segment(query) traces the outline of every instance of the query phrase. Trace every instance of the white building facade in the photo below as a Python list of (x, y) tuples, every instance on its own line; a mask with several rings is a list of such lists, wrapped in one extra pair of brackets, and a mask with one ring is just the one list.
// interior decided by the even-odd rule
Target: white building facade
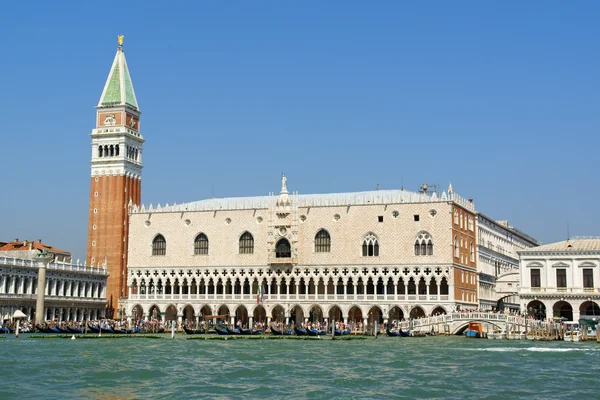
[(581, 319), (600, 319), (600, 238), (574, 238), (569, 240), (520, 251), (521, 280), (520, 295), (521, 309), (526, 311), (535, 318), (563, 318), (570, 321), (577, 321)]
[[(477, 239), (478, 255), (479, 305), (481, 310), (496, 310), (499, 305), (512, 310), (519, 310), (518, 290), (520, 277), (519, 272), (519, 258), (518, 251), (538, 246), (538, 242), (533, 238), (509, 225), (507, 221), (496, 221), (484, 214), (477, 212), (477, 219), (478, 232)], [(497, 280), (499, 284), (497, 289)]]
[[(104, 316), (106, 300), (106, 282), (108, 274), (106, 268), (92, 268), (77, 263), (61, 262), (50, 262), (46, 270), (45, 300), (45, 320), (77, 320), (96, 319)], [(31, 320), (35, 318), (37, 293), (39, 262), (31, 257), (27, 258), (10, 258), (11, 252), (3, 252), (0, 256), (0, 319), (5, 320), (11, 318), (15, 310), (22, 310)]]
[(461, 308), (477, 307), (476, 224), (473, 203), (453, 193), (431, 194), (394, 190), (318, 195), (289, 194), (284, 176), (280, 194), (263, 197), (216, 199), (178, 205), (131, 207), (129, 232), (128, 297), (122, 312), (132, 318), (161, 318), (194, 321), (204, 315), (229, 315), (232, 321), (254, 322), (276, 320), (288, 323), (330, 320), (367, 323), (442, 313)]

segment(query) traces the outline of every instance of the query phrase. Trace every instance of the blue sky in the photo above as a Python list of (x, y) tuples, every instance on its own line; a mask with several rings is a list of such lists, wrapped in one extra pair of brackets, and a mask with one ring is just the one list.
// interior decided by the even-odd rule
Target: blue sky
[(318, 193), (400, 188), (416, 191), (422, 183), (446, 185), (451, 181), (457, 193), (474, 199), (477, 209), (496, 219), (508, 219), (511, 224), (546, 243), (566, 239), (568, 220), (571, 235), (600, 235), (598, 158), (600, 117), (600, 3), (592, 1), (566, 2), (395, 2), (248, 2), (241, 4), (218, 2), (125, 2), (117, 3), (95, 2), (11, 2), (3, 6), (0, 30), (4, 58), (0, 66), (3, 87), (0, 95), (3, 179), (0, 212), (0, 240), (39, 239), (85, 258), (91, 149), (89, 135), (95, 123), (95, 109), (116, 50), (116, 35), (125, 34), (124, 47), (142, 115), (142, 130), (145, 137), (142, 199), (145, 204), (183, 202), (212, 197), (263, 195), (279, 189), (281, 171), (288, 175), (288, 189), (305, 193)]

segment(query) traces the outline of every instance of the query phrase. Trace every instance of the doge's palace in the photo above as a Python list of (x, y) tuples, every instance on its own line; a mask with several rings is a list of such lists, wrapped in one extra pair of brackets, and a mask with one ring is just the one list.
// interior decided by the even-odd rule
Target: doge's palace
[(183, 204), (130, 207), (128, 284), (128, 297), (121, 311), (131, 318), (149, 318), (196, 321), (203, 315), (229, 315), (231, 319), (245, 322), (275, 320), (295, 323), (331, 319), (366, 323), (443, 313), (463, 307), (477, 308), (476, 216), (473, 203), (455, 194), (450, 186), (448, 192), (436, 193), (383, 190), (349, 193), (302, 195), (287, 192), (287, 178), (283, 176), (279, 193), (261, 197), (212, 199)]

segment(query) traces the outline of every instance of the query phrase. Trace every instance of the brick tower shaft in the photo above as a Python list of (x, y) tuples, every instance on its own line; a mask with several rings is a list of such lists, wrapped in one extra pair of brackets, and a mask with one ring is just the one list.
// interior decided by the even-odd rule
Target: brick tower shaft
[(143, 137), (140, 132), (140, 113), (124, 53), (120, 35), (119, 45), (100, 100), (97, 106), (96, 128), (91, 132), (92, 146), (89, 219), (88, 230), (87, 263), (93, 266), (107, 265), (109, 275), (107, 283), (107, 317), (118, 318), (122, 315), (118, 302), (127, 296), (127, 255), (129, 220), (128, 214), (130, 205), (139, 205), (141, 200), (141, 181)]

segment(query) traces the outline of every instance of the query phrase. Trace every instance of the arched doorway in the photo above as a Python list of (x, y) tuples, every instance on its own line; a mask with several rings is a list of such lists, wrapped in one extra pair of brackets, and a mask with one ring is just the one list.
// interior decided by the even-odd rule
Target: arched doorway
[(285, 322), (285, 311), (283, 307), (279, 305), (277, 305), (272, 309), (271, 313), (271, 317), (273, 321), (278, 322)]
[(189, 322), (187, 323), (195, 322), (195, 313), (193, 307), (194, 306), (188, 305), (184, 308), (183, 313), (183, 315), (184, 321)]
[(542, 320), (546, 318), (546, 306), (542, 302), (538, 300), (535, 300), (530, 302), (527, 306), (527, 315), (537, 320)]
[(395, 306), (391, 308), (389, 312), (389, 318), (391, 321), (395, 320), (400, 321), (404, 318), (404, 314), (402, 309), (400, 307), (396, 306)]
[(255, 307), (253, 314), (253, 318), (254, 322), (266, 323), (266, 311), (262, 305), (259, 305)]
[(348, 322), (351, 323), (355, 323), (362, 322), (363, 318), (362, 311), (358, 306), (354, 306), (349, 310), (348, 315)]
[(211, 307), (207, 305), (205, 305), (201, 308), (200, 312), (202, 317), (207, 316), (213, 315)]
[(154, 305), (150, 308), (149, 313), (151, 321), (152, 320), (158, 320), (158, 321), (162, 320), (162, 318), (160, 310), (158, 306)]
[(426, 315), (424, 311), (420, 306), (415, 306), (410, 312), (410, 318), (414, 319), (418, 318), (422, 318)]
[(175, 306), (173, 305), (169, 305), (166, 310), (165, 316), (165, 320), (168, 321), (172, 321), (177, 319), (177, 310)]
[(141, 305), (137, 304), (137, 305), (133, 307), (132, 312), (132, 319), (136, 322), (141, 319), (144, 319), (145, 317), (144, 312), (143, 314), (143, 309)]
[(332, 306), (328, 313), (329, 317), (329, 321), (338, 321), (338, 322), (343, 320), (343, 314), (339, 306), (333, 305), (335, 306)]
[(573, 310), (571, 304), (565, 301), (560, 301), (556, 303), (555, 303), (553, 307), (553, 313), (555, 318), (557, 317), (563, 319), (567, 321), (573, 321)]
[(446, 314), (446, 311), (443, 307), (439, 306), (432, 311), (431, 316), (441, 315)]
[(596, 303), (592, 301), (587, 301), (583, 303), (582, 303), (580, 307), (580, 315), (583, 319), (587, 317), (589, 319), (593, 318), (600, 319), (600, 308), (597, 303)]
[(310, 309), (309, 314), (309, 321), (314, 322), (322, 322), (323, 318), (323, 312), (320, 306), (316, 305), (315, 305)]
[(236, 325), (241, 322), (242, 326), (246, 326), (248, 322), (248, 312), (245, 306), (241, 305), (236, 309), (235, 316), (235, 321)]
[(218, 315), (229, 316), (229, 308), (225, 305), (223, 305), (219, 307), (218, 311)]
[(290, 315), (291, 317), (291, 323), (295, 323), (297, 326), (301, 325), (304, 321), (304, 312), (302, 308), (298, 305), (297, 305), (292, 308)]
[(383, 322), (383, 314), (381, 310), (378, 306), (372, 306), (368, 313), (368, 321), (369, 325), (374, 325), (375, 321), (376, 322), (380, 325), (380, 327)]

